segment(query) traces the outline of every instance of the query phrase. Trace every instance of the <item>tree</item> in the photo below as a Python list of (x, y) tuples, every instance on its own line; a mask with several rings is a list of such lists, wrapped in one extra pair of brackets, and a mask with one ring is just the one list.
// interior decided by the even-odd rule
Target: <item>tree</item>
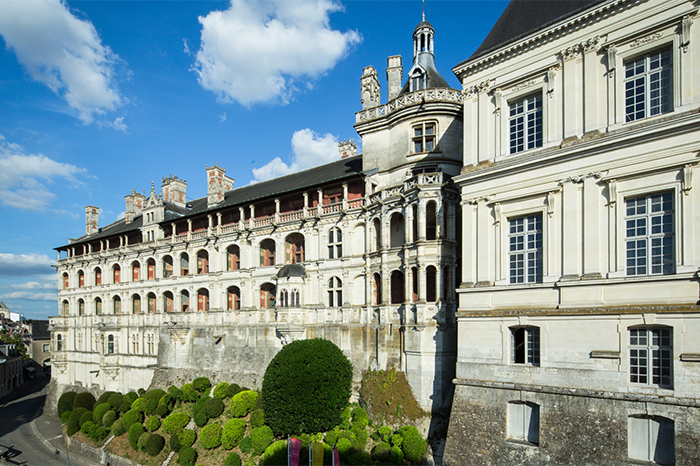
[(23, 359), (29, 359), (29, 356), (27, 354), (27, 349), (22, 339), (21, 334), (16, 334), (10, 335), (3, 331), (0, 335), (0, 341), (6, 344), (12, 344), (16, 345), (17, 352), (19, 352)]

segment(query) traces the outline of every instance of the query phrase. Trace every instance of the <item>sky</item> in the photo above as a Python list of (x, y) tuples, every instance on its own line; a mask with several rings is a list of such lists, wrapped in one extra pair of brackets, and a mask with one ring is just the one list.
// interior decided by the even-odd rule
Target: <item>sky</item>
[[(218, 163), (235, 182), (234, 189), (338, 159), (337, 142), (351, 138), (362, 147), (354, 128), (355, 112), (361, 110), (360, 79), (364, 66), (376, 67), (382, 87), (382, 103), (386, 103), (386, 58), (393, 55), (403, 55), (404, 78), (412, 63), (412, 32), (421, 19), (423, 5), (420, 0), (343, 0), (119, 1), (0, 0), (0, 298), (10, 309), (32, 319), (44, 319), (57, 314), (56, 248), (85, 234), (85, 205), (100, 207), (100, 228), (120, 219), (125, 210), (124, 198), (132, 189), (149, 194), (152, 182), (159, 193), (162, 178), (171, 174), (187, 180), (187, 199), (206, 196), (206, 166)], [(436, 66), (452, 88), (462, 89), (451, 68), (471, 56), (505, 8), (507, 1), (426, 0), (424, 13), (435, 29)]]

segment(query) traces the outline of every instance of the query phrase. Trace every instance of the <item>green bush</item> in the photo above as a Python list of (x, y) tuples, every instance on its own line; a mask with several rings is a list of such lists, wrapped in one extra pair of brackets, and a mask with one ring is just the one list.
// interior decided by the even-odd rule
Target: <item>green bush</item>
[(194, 388), (199, 392), (203, 394), (207, 394), (210, 389), (212, 385), (209, 379), (205, 377), (199, 377), (194, 379), (192, 383)]
[(58, 401), (57, 408), (58, 416), (62, 418), (63, 414), (68, 411), (73, 411), (74, 400), (77, 395), (77, 393), (73, 391), (67, 391), (61, 395)]
[(178, 460), (181, 466), (194, 466), (197, 456), (197, 452), (190, 447), (182, 447), (179, 453)]
[(95, 397), (91, 393), (87, 392), (83, 392), (76, 395), (73, 404), (74, 411), (76, 408), (83, 407), (90, 411), (92, 410), (95, 404)]
[(231, 452), (226, 458), (223, 464), (225, 466), (241, 466), (242, 464), (240, 456), (235, 452)]
[(141, 423), (134, 423), (129, 427), (128, 432), (128, 439), (131, 446), (134, 450), (138, 450), (138, 438), (146, 431)]
[(366, 410), (360, 407), (356, 407), (352, 412), (352, 429), (365, 429), (369, 423), (369, 419)]
[(202, 427), (206, 425), (209, 419), (207, 415), (206, 410), (202, 407), (201, 409), (195, 410), (194, 411), (193, 419), (195, 423), (198, 427)]
[(372, 450), (372, 458), (373, 460), (386, 463), (390, 461), (390, 455), (391, 447), (388, 443), (384, 442), (379, 442)]
[(161, 422), (160, 417), (156, 416), (151, 416), (146, 420), (145, 424), (145, 428), (150, 432), (153, 432), (158, 429), (161, 426)]
[(199, 436), (202, 447), (209, 449), (218, 448), (221, 444), (221, 438), (222, 430), (220, 425), (216, 424), (210, 424), (202, 429)]
[(392, 428), (388, 426), (383, 426), (378, 429), (378, 433), (381, 438), (381, 440), (388, 443), (392, 434), (394, 432)]
[(182, 429), (177, 433), (180, 445), (183, 447), (191, 447), (197, 439), (197, 436), (194, 430), (188, 429)]
[(340, 438), (336, 445), (341, 460), (344, 462), (346, 461), (352, 449), (352, 441), (347, 438)]
[(390, 438), (391, 445), (394, 446), (401, 447), (401, 446), (403, 442), (403, 438), (400, 434), (396, 433), (397, 434), (392, 434)]
[(101, 422), (102, 425), (108, 428), (112, 428), (112, 427), (118, 416), (117, 415), (115, 411), (111, 410), (109, 410), (104, 414), (102, 419)]
[(151, 456), (155, 456), (159, 454), (162, 450), (165, 444), (165, 438), (158, 434), (151, 434), (146, 443), (143, 449), (145, 452)]
[(72, 411), (66, 411), (61, 415), (61, 419), (63, 424), (67, 424), (70, 418)]
[(227, 397), (227, 392), (229, 385), (227, 382), (221, 382), (214, 388), (213, 395), (214, 397), (222, 399)]
[(245, 436), (239, 441), (239, 445), (240, 450), (244, 453), (249, 453), (252, 449), (252, 438), (249, 436)]
[(196, 402), (200, 398), (200, 394), (194, 387), (192, 383), (187, 383), (182, 386), (182, 390), (181, 399), (182, 401), (191, 402)]
[[(266, 448), (263, 454), (260, 464), (264, 466), (287, 466), (287, 440), (278, 440)], [(300, 461), (302, 465), (306, 462)]]
[(230, 405), (230, 412), (233, 417), (244, 417), (254, 409), (257, 399), (259, 395), (253, 391), (248, 390), (246, 391), (242, 391), (233, 396)]
[(177, 387), (173, 385), (172, 385), (167, 389), (168, 393), (172, 396), (174, 400), (180, 400), (182, 393), (182, 391)]
[(425, 456), (427, 449), (427, 441), (421, 437), (417, 429), (412, 426), (404, 426), (399, 429), (399, 434), (403, 437), (403, 441), (401, 447), (405, 457), (409, 462), (417, 464), (422, 462)]
[(228, 386), (227, 391), (227, 397), (231, 398), (232, 397), (241, 391), (241, 387), (237, 384), (233, 383)]
[(93, 421), (97, 426), (102, 425), (102, 420), (105, 413), (111, 409), (111, 405), (108, 403), (101, 403), (103, 404), (98, 404), (94, 407), (93, 414)]
[(178, 433), (173, 433), (171, 434), (170, 435), (170, 442), (169, 442), (171, 450), (175, 452), (179, 452), (181, 448), (181, 442), (180, 444)]
[(229, 450), (235, 447), (243, 437), (247, 423), (243, 419), (235, 418), (227, 421), (223, 429), (221, 440), (222, 440), (222, 445), (224, 449)]
[(109, 432), (109, 430), (103, 426), (98, 426), (94, 437), (92, 438), (97, 442), (101, 442), (108, 436)]
[(168, 415), (170, 411), (167, 405), (159, 405), (156, 409), (155, 414), (161, 417), (164, 417)]
[(223, 401), (219, 398), (215, 397), (207, 400), (204, 405), (207, 416), (211, 419), (215, 419), (219, 417), (223, 412), (225, 407)]
[(143, 409), (146, 415), (150, 415), (154, 414), (157, 407), (161, 398), (166, 394), (164, 390), (158, 389), (154, 389), (148, 391), (142, 398), (142, 403)]
[(113, 393), (108, 399), (109, 404), (111, 405), (113, 410), (118, 410), (122, 403), (124, 396), (120, 393), (116, 392), (118, 393)]
[(260, 427), (264, 425), (265, 423), (264, 411), (261, 409), (256, 409), (252, 411), (250, 418), (251, 427)]
[(256, 455), (262, 454), (265, 450), (272, 442), (274, 438), (273, 432), (269, 426), (263, 426), (261, 427), (253, 428), (251, 432), (252, 445), (255, 456)]
[(145, 411), (144, 401), (142, 397), (140, 397), (133, 401), (130, 409), (133, 410), (137, 410), (141, 412)]
[(94, 422), (90, 421), (88, 421), (81, 425), (80, 431), (92, 439), (95, 435), (97, 430), (97, 427)]
[(142, 396), (146, 393), (146, 390), (143, 388), (139, 388), (137, 391), (137, 392), (140, 398)]
[(121, 418), (124, 429), (128, 431), (130, 429), (131, 425), (135, 423), (139, 423), (139, 424), (143, 422), (143, 416), (142, 412), (136, 409), (131, 409), (125, 413)]
[(356, 437), (355, 441), (352, 445), (359, 449), (364, 450), (368, 441), (369, 438), (369, 434), (364, 430), (354, 430), (353, 433), (354, 431)]
[(172, 433), (177, 432), (184, 428), (188, 424), (190, 420), (190, 416), (185, 413), (172, 413), (166, 417), (162, 424), (162, 431), (165, 433)]
[(361, 449), (353, 449), (348, 456), (347, 460), (350, 465), (363, 466), (371, 464), (372, 461), (369, 453)]
[(330, 341), (321, 339), (294, 341), (283, 347), (267, 366), (262, 385), (262, 399), (267, 423), (277, 435), (288, 435), (301, 432), (321, 432), (326, 431), (339, 424), (341, 414), (346, 407), (351, 393), (352, 371), (351, 363), (338, 347)]
[(137, 449), (140, 451), (145, 451), (145, 449), (146, 443), (151, 436), (152, 434), (149, 432), (143, 432), (138, 439), (137, 444)]
[(404, 454), (402, 450), (400, 448), (396, 446), (392, 446), (390, 453), (390, 460), (389, 460), (391, 464), (403, 464), (404, 462)]
[(333, 447), (335, 446), (338, 440), (339, 431), (336, 429), (329, 431), (325, 434), (325, 438), (324, 439), (325, 443)]
[(342, 429), (349, 429), (351, 424), (352, 410), (350, 406), (347, 406), (343, 411), (341, 414), (341, 420), (338, 426)]
[(111, 429), (111, 433), (116, 436), (120, 436), (124, 434), (127, 430), (123, 427), (123, 423), (122, 419), (118, 419), (112, 424)]
[(104, 403), (108, 403), (109, 397), (115, 393), (117, 392), (111, 391), (105, 391), (97, 398), (96, 405), (99, 405)]
[(122, 399), (119, 409), (120, 413), (124, 413), (132, 408), (131, 407), (135, 400), (140, 397), (136, 394), (136, 392), (131, 391), (133, 392), (128, 392)]
[(80, 430), (80, 420), (83, 414), (87, 412), (86, 408), (78, 407), (71, 412), (71, 415), (67, 424), (67, 435), (71, 436)]
[(80, 425), (82, 428), (82, 425), (86, 422), (90, 421), (91, 423), (93, 420), (93, 411), (85, 411), (87, 412), (83, 413), (80, 419)]
[(172, 410), (175, 404), (176, 399), (170, 393), (166, 393), (159, 399), (158, 404), (160, 406), (164, 405), (169, 409), (167, 410)]

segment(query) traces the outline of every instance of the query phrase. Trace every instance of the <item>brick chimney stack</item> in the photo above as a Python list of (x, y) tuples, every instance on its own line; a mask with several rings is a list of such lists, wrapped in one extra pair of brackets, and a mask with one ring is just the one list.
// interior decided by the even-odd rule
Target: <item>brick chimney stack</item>
[(180, 180), (177, 176), (171, 175), (167, 178), (163, 177), (162, 182), (163, 201), (173, 204), (178, 207), (182, 208), (186, 208), (186, 192), (187, 180)]
[(387, 57), (387, 67), (386, 71), (388, 84), (388, 100), (390, 101), (397, 97), (402, 87), (403, 72), (402, 61), (402, 57), (399, 55)]
[(125, 196), (126, 206), (126, 211), (125, 215), (126, 223), (131, 223), (135, 218), (137, 216), (141, 214), (146, 197), (142, 194), (136, 192), (133, 188), (130, 195)]
[(217, 205), (223, 201), (225, 197), (225, 192), (231, 190), (234, 183), (233, 179), (225, 175), (226, 171), (225, 167), (219, 167), (217, 162), (213, 167), (206, 166), (207, 178), (207, 206), (210, 207)]
[(340, 156), (342, 158), (347, 158), (356, 155), (357, 151), (357, 145), (352, 139), (348, 139), (343, 141), (338, 144)]
[(98, 207), (92, 206), (85, 206), (86, 220), (86, 235), (93, 235), (99, 231), (98, 220), (99, 215), (99, 211)]

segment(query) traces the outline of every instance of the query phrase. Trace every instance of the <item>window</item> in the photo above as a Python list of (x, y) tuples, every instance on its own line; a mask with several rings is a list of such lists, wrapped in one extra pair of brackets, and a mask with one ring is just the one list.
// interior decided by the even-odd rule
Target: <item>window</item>
[(205, 274), (209, 273), (208, 255), (207, 251), (202, 250), (197, 253), (197, 274)]
[(100, 298), (96, 298), (95, 301), (95, 314), (97, 315), (101, 315), (102, 313), (102, 301)]
[(64, 316), (68, 316), (69, 314), (69, 304), (67, 300), (65, 300), (64, 302), (63, 300), (62, 311), (62, 315)]
[(431, 201), (426, 204), (426, 240), (433, 240), (437, 239), (437, 206), (435, 202)]
[(405, 242), (405, 221), (403, 215), (399, 213), (393, 213), (390, 218), (390, 247), (395, 248), (402, 247)]
[(630, 459), (645, 461), (650, 464), (669, 465), (674, 464), (674, 422), (668, 419), (652, 416), (628, 417), (628, 455)]
[(79, 316), (84, 316), (85, 314), (85, 304), (83, 299), (78, 300)]
[(209, 295), (208, 290), (204, 289), (200, 289), (197, 294), (198, 296), (198, 311), (205, 312), (209, 311)]
[(424, 73), (420, 69), (416, 69), (413, 74), (410, 78), (410, 91), (412, 92), (424, 89), (426, 86), (425, 80), (426, 81)]
[(139, 352), (139, 342), (138, 335), (136, 334), (132, 334), (132, 348), (133, 354), (138, 354)]
[(187, 253), (183, 253), (180, 257), (180, 262), (181, 276), (185, 276), (189, 275), (189, 257)]
[(57, 351), (62, 351), (62, 336), (63, 335), (59, 334), (57, 336)]
[(525, 283), (541, 283), (543, 275), (542, 242), (542, 214), (531, 215), (509, 220), (509, 244), (510, 284)]
[(673, 192), (668, 192), (646, 196), (638, 197), (626, 200), (626, 275), (637, 275), (670, 274), (674, 273), (674, 229)]
[(270, 283), (266, 283), (261, 286), (260, 291), (260, 309), (275, 309), (276, 293), (276, 287)]
[(240, 248), (236, 245), (232, 245), (227, 248), (227, 271), (240, 270)]
[(336, 227), (330, 229), (328, 243), (329, 259), (334, 259), (342, 257), (342, 232), (340, 228), (334, 228)]
[(508, 439), (538, 445), (539, 443), (539, 405), (532, 403), (515, 401), (508, 403), (507, 423)]
[(401, 271), (393, 271), (390, 276), (390, 285), (391, 293), (390, 297), (391, 301), (391, 304), (403, 304), (405, 300), (404, 275)]
[(520, 364), (526, 364), (535, 366), (539, 366), (540, 362), (540, 329), (537, 327), (517, 327), (511, 329), (511, 344), (512, 350), (511, 359), (513, 363)]
[(147, 334), (147, 350), (149, 355), (153, 355), (154, 353), (154, 335), (152, 334)]
[(232, 286), (227, 289), (227, 304), (228, 302), (227, 310), (240, 310), (240, 290), (237, 286)]
[(147, 312), (151, 314), (156, 313), (156, 297), (154, 293), (149, 293), (147, 297)]
[(114, 314), (120, 314), (121, 312), (121, 301), (119, 296), (115, 296), (113, 299), (113, 308)]
[(275, 245), (274, 241), (270, 239), (265, 239), (260, 244), (260, 266), (275, 266)]
[(141, 306), (140, 297), (138, 294), (135, 294), (132, 299), (132, 313), (135, 314), (140, 314), (141, 310)]
[(173, 306), (174, 298), (172, 293), (168, 291), (163, 294), (163, 306), (164, 310), (168, 313), (173, 312)]
[(304, 261), (304, 236), (295, 232), (294, 234), (288, 235), (285, 242), (286, 250), (286, 262), (291, 264), (300, 263)]
[(188, 312), (189, 310), (189, 292), (185, 290), (183, 290), (180, 295), (181, 307), (181, 312)]
[(173, 260), (171, 256), (165, 256), (163, 259), (163, 276), (164, 278), (168, 278), (173, 276)]
[(635, 121), (672, 111), (671, 84), (672, 67), (671, 58), (671, 48), (663, 50), (656, 51), (625, 63), (625, 109), (627, 122)]
[(113, 268), (113, 283), (116, 284), (120, 283), (120, 266), (117, 264), (115, 264)]
[(68, 289), (69, 287), (69, 275), (66, 273), (64, 273), (63, 276), (63, 289)]
[(637, 328), (630, 330), (630, 382), (640, 384), (671, 388), (672, 384), (672, 363), (673, 353), (672, 328)]
[(44, 344), (42, 347), (43, 352), (48, 352), (49, 350), (49, 346), (48, 344)]
[(412, 127), (412, 145), (413, 153), (431, 152), (435, 150), (436, 144), (436, 122), (423, 122)]
[(155, 260), (151, 258), (147, 262), (147, 280), (151, 280), (155, 279), (156, 271), (156, 265)]
[(510, 153), (512, 154), (535, 148), (542, 147), (543, 139), (543, 123), (542, 100), (541, 94), (535, 94), (509, 104), (510, 146)]
[(78, 272), (78, 287), (81, 288), (85, 286), (85, 275), (83, 271), (82, 270)]
[(379, 273), (375, 273), (373, 276), (373, 305), (379, 305), (383, 303), (381, 281), (381, 277)]
[(431, 265), (426, 268), (426, 298), (427, 302), (437, 302), (437, 289), (436, 285), (437, 273), (437, 269)]
[(115, 351), (114, 337), (113, 335), (109, 335), (108, 338), (108, 354), (113, 354)]
[(100, 268), (99, 267), (95, 269), (94, 277), (95, 279), (95, 285), (98, 286), (102, 285), (102, 273)]
[(329, 280), (328, 287), (328, 297), (329, 307), (341, 307), (343, 303), (342, 298), (342, 281), (337, 277), (333, 277)]
[(135, 261), (132, 265), (132, 280), (135, 282), (140, 280), (140, 265), (139, 263)]

